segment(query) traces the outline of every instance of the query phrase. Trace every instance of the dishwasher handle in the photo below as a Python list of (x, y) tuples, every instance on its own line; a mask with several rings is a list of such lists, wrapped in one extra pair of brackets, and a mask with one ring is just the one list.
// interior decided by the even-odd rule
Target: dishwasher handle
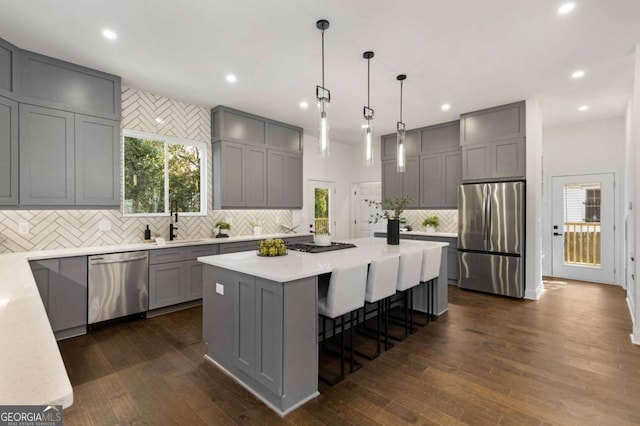
[(100, 257), (101, 258), (94, 258), (90, 260), (90, 265), (108, 264), (121, 263), (137, 261), (142, 260), (147, 260), (149, 256), (145, 255), (144, 256), (125, 258), (111, 260)]

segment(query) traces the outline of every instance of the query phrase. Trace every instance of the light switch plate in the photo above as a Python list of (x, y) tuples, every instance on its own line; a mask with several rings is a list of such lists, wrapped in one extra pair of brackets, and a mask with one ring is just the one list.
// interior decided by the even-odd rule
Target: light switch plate
[(216, 283), (216, 293), (220, 295), (224, 295), (224, 285), (219, 283)]
[(30, 228), (30, 224), (27, 222), (22, 222), (20, 223), (19, 224), (19, 234), (21, 235), (25, 235), (29, 233)]

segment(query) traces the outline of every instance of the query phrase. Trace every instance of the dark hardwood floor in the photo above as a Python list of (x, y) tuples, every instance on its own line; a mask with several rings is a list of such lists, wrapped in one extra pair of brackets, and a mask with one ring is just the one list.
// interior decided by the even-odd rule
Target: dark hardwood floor
[(550, 279), (545, 282), (545, 293), (539, 301), (518, 301), (449, 288), (449, 312), (361, 369), (333, 388), (321, 385), (319, 397), (281, 419), (243, 388), (203, 359), (204, 345), (201, 340), (201, 307), (109, 328), (60, 342), (60, 347), (74, 390), (75, 405), (65, 411), (65, 425), (86, 424), (112, 425), (117, 424), (294, 424), (298, 425), (379, 424), (586, 424), (640, 424), (640, 347), (630, 344), (631, 322), (625, 300), (625, 293), (620, 287)]

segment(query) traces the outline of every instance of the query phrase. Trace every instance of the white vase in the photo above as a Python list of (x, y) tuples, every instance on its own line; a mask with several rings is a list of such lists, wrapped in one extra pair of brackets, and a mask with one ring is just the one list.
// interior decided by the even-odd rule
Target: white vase
[(432, 226), (427, 226), (426, 228), (426, 232), (436, 232), (436, 228)]
[(260, 236), (262, 233), (262, 227), (260, 226), (254, 226), (253, 229), (253, 235), (256, 236)]
[(331, 239), (330, 235), (326, 234), (316, 234), (314, 237), (314, 244), (318, 246), (330, 246), (331, 244)]

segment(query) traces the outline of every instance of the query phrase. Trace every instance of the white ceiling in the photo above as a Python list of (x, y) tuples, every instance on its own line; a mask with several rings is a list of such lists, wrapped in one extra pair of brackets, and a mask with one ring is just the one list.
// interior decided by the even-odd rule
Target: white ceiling
[[(307, 133), (316, 134), (315, 85), (320, 83), (321, 37), (315, 26), (316, 19), (327, 18), (332, 25), (326, 32), (326, 84), (333, 97), (329, 113), (332, 139), (347, 143), (360, 142), (362, 108), (366, 101), (366, 60), (361, 57), (365, 50), (376, 51), (371, 63), (372, 107), (376, 110), (375, 130), (378, 135), (394, 132), (399, 115), (399, 85), (395, 78), (400, 72), (408, 75), (404, 89), (404, 120), (408, 129), (457, 119), (461, 113), (529, 98), (539, 99), (545, 127), (623, 115), (632, 83), (634, 45), (640, 41), (640, 0), (575, 0), (577, 5), (573, 13), (561, 17), (556, 12), (562, 1), (540, 0), (405, 0), (394, 2), (386, 0), (189, 0), (120, 0), (98, 1), (76, 0), (0, 0), (0, 37), (23, 48), (120, 75), (125, 85), (209, 107), (221, 104), (302, 126)], [(107, 41), (100, 33), (110, 27), (120, 35), (117, 41)], [(570, 73), (579, 67), (587, 72), (582, 80), (571, 80)], [(232, 72), (239, 78), (233, 86), (225, 81), (225, 74)], [(301, 110), (298, 105), (303, 99), (310, 103), (309, 110)], [(452, 105), (447, 113), (438, 108), (446, 101)], [(591, 106), (588, 112), (576, 111), (582, 103)]]

